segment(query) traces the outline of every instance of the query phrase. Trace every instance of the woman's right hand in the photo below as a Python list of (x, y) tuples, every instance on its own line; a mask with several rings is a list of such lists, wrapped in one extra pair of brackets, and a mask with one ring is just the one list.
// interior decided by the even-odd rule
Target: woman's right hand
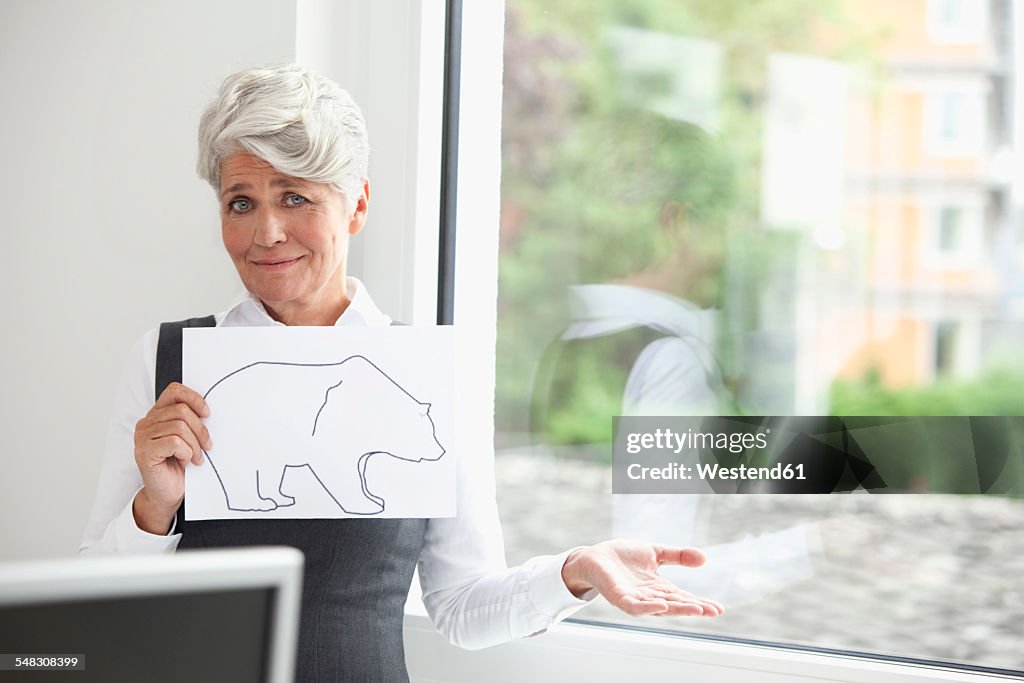
[(133, 505), (133, 511), (139, 528), (151, 533), (166, 534), (184, 496), (184, 472), (188, 461), (199, 466), (203, 461), (203, 451), (212, 447), (209, 434), (201, 418), (209, 416), (209, 408), (201, 395), (181, 383), (171, 383), (161, 394), (152, 408), (136, 425), (134, 435), (135, 459), (144, 484)]

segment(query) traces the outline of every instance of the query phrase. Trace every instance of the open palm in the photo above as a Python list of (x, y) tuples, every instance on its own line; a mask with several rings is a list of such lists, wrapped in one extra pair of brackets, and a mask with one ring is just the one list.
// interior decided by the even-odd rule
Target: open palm
[(613, 605), (631, 615), (686, 616), (717, 616), (725, 612), (722, 606), (715, 601), (695, 596), (660, 576), (657, 571), (662, 564), (675, 564), (690, 567), (699, 567), (705, 563), (705, 554), (694, 548), (678, 548), (628, 540), (612, 540), (577, 550), (569, 556), (563, 568), (563, 577), (568, 588), (577, 596), (594, 588)]

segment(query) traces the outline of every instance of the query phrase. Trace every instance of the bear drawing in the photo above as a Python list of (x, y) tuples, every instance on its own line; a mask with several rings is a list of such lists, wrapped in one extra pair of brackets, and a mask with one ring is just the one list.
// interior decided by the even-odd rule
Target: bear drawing
[[(385, 500), (369, 491), (365, 469), (370, 458), (378, 453), (413, 462), (438, 460), (446, 451), (437, 438), (428, 403), (421, 403), (365, 356), (353, 355), (339, 362), (327, 364), (256, 362), (233, 372), (214, 384), (205, 396), (211, 407), (211, 417), (207, 422), (217, 442), (212, 456), (206, 453), (223, 490), (229, 510), (266, 511), (295, 504), (295, 499), (280, 490), (287, 467), (308, 467), (337, 505), (347, 514), (376, 515), (385, 509)], [(245, 428), (215, 433), (214, 420)]]

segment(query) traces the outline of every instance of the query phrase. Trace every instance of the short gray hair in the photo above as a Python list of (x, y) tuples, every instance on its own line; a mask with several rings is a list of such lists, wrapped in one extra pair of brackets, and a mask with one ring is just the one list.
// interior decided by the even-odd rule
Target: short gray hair
[(331, 185), (349, 200), (359, 197), (368, 172), (369, 150), (365, 122), (358, 106), (347, 92), (331, 80), (295, 64), (254, 68), (233, 74), (224, 80), (216, 98), (205, 110), (199, 122), (197, 173), (219, 193), (221, 164), (227, 156), (242, 151), (264, 160), (282, 174)]

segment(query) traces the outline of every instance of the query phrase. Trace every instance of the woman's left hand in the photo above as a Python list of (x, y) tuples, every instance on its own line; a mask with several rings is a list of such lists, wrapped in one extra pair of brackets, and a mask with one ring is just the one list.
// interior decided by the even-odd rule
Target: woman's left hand
[(718, 602), (695, 596), (681, 589), (659, 575), (657, 571), (662, 564), (675, 564), (690, 567), (699, 567), (705, 563), (705, 555), (699, 549), (673, 547), (626, 540), (611, 540), (577, 550), (570, 554), (562, 568), (562, 578), (569, 590), (578, 598), (594, 587), (612, 604), (630, 615), (685, 616), (719, 616), (725, 612)]

